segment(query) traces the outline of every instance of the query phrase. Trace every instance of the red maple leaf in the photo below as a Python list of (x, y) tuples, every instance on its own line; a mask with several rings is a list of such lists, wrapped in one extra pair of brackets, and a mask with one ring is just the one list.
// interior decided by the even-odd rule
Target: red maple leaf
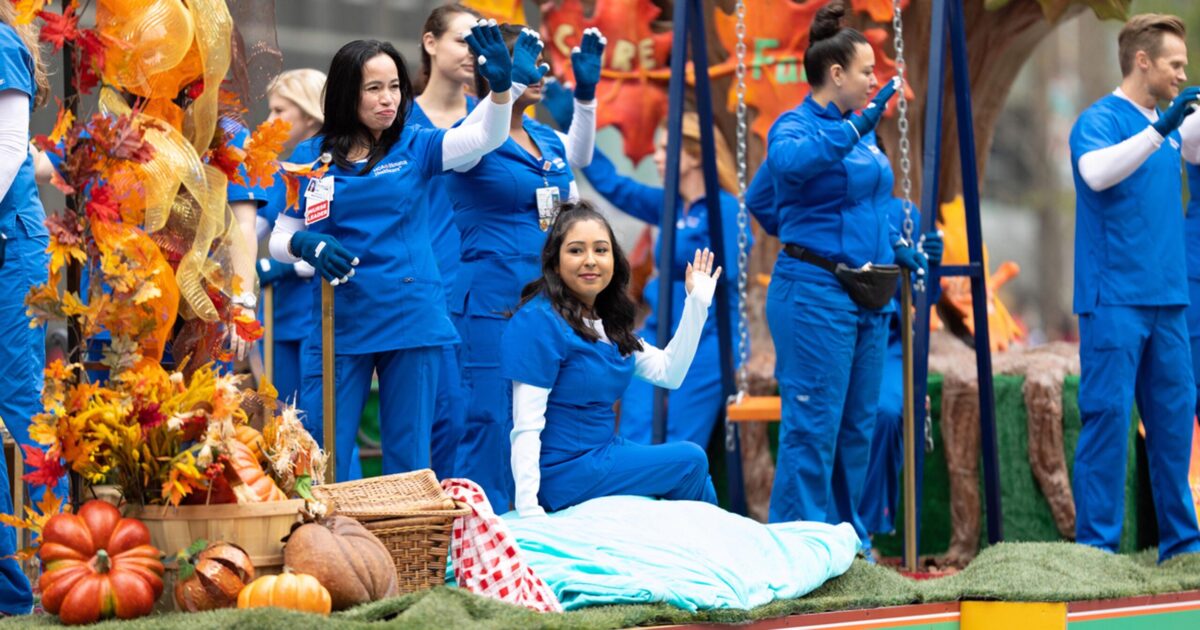
[(53, 44), (53, 52), (59, 52), (66, 42), (75, 40), (79, 34), (77, 27), (79, 18), (75, 14), (78, 5), (74, 1), (60, 14), (43, 10), (37, 13), (38, 17), (42, 19), (44, 23), (39, 32), (39, 41)]
[(24, 452), (24, 466), (32, 470), (22, 476), (23, 480), (35, 486), (49, 487), (57, 484), (60, 479), (65, 475), (66, 471), (62, 464), (61, 460), (56, 457), (48, 457), (44, 451), (29, 445), (21, 445)]
[(78, 30), (75, 41), (77, 45), (72, 82), (77, 91), (82, 94), (89, 94), (100, 82), (98, 68), (102, 68), (105, 62), (108, 44), (107, 40), (94, 29)]
[(597, 27), (608, 41), (604, 56), (602, 78), (597, 90), (597, 128), (613, 125), (620, 129), (625, 139), (624, 152), (636, 162), (653, 152), (653, 133), (666, 114), (666, 83), (651, 77), (651, 73), (661, 74), (666, 68), (671, 49), (672, 33), (655, 31), (650, 27), (662, 11), (650, 0), (597, 0), (593, 16), (586, 15), (580, 0), (564, 0), (560, 6), (546, 8), (543, 15), (542, 36), (546, 42), (551, 64), (560, 80), (573, 82), (570, 60), (571, 49), (580, 43), (583, 31), (590, 27)]
[(204, 156), (204, 161), (223, 172), (231, 183), (245, 185), (240, 173), (240, 167), (243, 162), (245, 155), (243, 151), (224, 142), (211, 148)]
[(243, 314), (239, 314), (233, 318), (235, 333), (238, 337), (246, 341), (254, 341), (260, 339), (264, 333), (262, 323), (256, 319), (253, 315), (248, 316)]
[(94, 222), (114, 222), (120, 220), (119, 202), (113, 194), (111, 187), (106, 183), (91, 188), (90, 195), (85, 207), (89, 219)]

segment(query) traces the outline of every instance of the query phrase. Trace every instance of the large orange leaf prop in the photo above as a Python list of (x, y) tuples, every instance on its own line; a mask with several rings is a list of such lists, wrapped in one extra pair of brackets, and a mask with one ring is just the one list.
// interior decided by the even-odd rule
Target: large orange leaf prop
[(583, 31), (590, 27), (597, 27), (608, 40), (603, 62), (602, 78), (597, 91), (597, 128), (613, 125), (620, 129), (625, 139), (625, 151), (635, 162), (652, 153), (654, 131), (665, 118), (667, 107), (665, 75), (673, 37), (670, 32), (656, 33), (650, 26), (657, 19), (661, 10), (649, 0), (597, 0), (592, 17), (585, 14), (580, 0), (564, 0), (560, 6), (547, 9), (543, 16), (542, 37), (548, 42), (547, 51), (556, 76), (561, 80), (573, 82), (570, 60), (570, 50), (580, 43)]

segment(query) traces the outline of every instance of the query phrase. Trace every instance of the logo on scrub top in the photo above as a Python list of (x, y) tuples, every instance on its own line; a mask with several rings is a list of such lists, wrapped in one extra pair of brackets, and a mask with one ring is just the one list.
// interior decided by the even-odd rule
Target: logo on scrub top
[(399, 160), (401, 161), (378, 164), (372, 172), (372, 176), (378, 176), (398, 172), (408, 165), (408, 160)]
[(556, 157), (551, 160), (543, 162), (543, 170), (548, 170), (552, 167), (558, 170), (565, 170), (566, 166), (565, 162), (562, 158)]

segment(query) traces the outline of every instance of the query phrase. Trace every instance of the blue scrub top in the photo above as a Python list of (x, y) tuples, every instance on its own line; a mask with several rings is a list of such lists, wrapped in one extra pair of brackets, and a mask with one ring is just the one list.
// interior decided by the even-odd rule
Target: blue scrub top
[[(887, 209), (878, 202), (883, 195), (891, 196), (894, 180), (888, 160), (878, 148), (874, 131), (861, 138), (834, 103), (821, 107), (810, 95), (797, 107), (783, 114), (772, 126), (768, 136), (768, 159), (774, 185), (780, 241), (802, 246), (820, 255), (856, 268), (866, 263), (889, 264), (894, 262), (892, 246), (898, 234), (888, 221)], [(846, 310), (858, 309), (831, 273), (780, 252), (774, 272), (791, 279), (812, 283), (817, 290), (812, 300), (824, 306)]]
[(1189, 280), (1200, 280), (1200, 166), (1189, 163), (1185, 163), (1190, 198), (1187, 206), (1185, 222), (1185, 242), (1187, 275)]
[(542, 159), (535, 158), (510, 137), (500, 148), (484, 156), (476, 166), (465, 173), (451, 172), (446, 188), (454, 209), (454, 219), (461, 236), (461, 264), (452, 297), (451, 312), (458, 315), (504, 318), (517, 306), (523, 285), (540, 277), (540, 257), (547, 233), (540, 228), (536, 196), (537, 189), (549, 186), (557, 187), (562, 200), (568, 200), (574, 177), (566, 160), (565, 148), (554, 130), (530, 118), (525, 118), (524, 127), (542, 153)]
[[(452, 295), (456, 276), (460, 263), (460, 253), (461, 241), (458, 230), (454, 223), (452, 205), (446, 191), (448, 179), (434, 178), (428, 182), (425, 191), (425, 206), (429, 221), (429, 230), (432, 240), (432, 244), (442, 278), (444, 290), (447, 296)], [(407, 124), (432, 129), (438, 128), (428, 117), (417, 101), (413, 99), (408, 115)], [(467, 112), (471, 112), (478, 103), (478, 99), (468, 96), (466, 100)]]
[[(303, 340), (309, 335), (312, 321), (314, 285), (319, 285), (317, 277), (303, 278), (293, 275), (286, 275), (271, 285), (274, 289), (273, 309), (274, 319), (274, 339), (278, 341), (296, 341)], [(274, 184), (267, 192), (267, 204), (258, 209), (258, 215), (265, 219), (273, 226), (277, 217), (286, 206), (286, 184), (281, 176), (277, 176)], [(262, 316), (262, 307), (260, 306), (260, 319)]]
[[(32, 155), (27, 152), (11, 185), (0, 202), (0, 231), (11, 235), (16, 229), (16, 223), (19, 219), (32, 236), (49, 235), (44, 225), (45, 214), (37, 189)], [(14, 29), (0, 22), (0, 91), (15, 90), (26, 94), (29, 98), (31, 114), (36, 94), (32, 56)]]
[(545, 415), (545, 427), (541, 434), (543, 464), (561, 462), (610, 442), (616, 433), (616, 420), (612, 405), (621, 397), (633, 377), (635, 362), (634, 355), (622, 356), (614, 343), (591, 342), (581, 338), (552, 306), (546, 296), (538, 296), (520, 308), (508, 323), (501, 344), (502, 374), (504, 378), (551, 390)]
[(760, 165), (746, 192), (746, 203), (748, 211), (757, 219), (760, 225), (767, 234), (778, 237), (779, 231), (779, 217), (776, 202), (773, 174), (771, 173), (769, 161), (764, 160)]
[(1174, 130), (1140, 167), (1120, 183), (1100, 192), (1092, 191), (1079, 175), (1078, 161), (1085, 153), (1117, 144), (1145, 130), (1150, 122), (1134, 104), (1114, 93), (1102, 98), (1082, 113), (1072, 129), (1070, 142), (1076, 197), (1076, 218), (1074, 312), (1078, 314), (1090, 313), (1099, 305), (1163, 306), (1189, 304), (1185, 253), (1182, 197), (1180, 134)]
[[(387, 155), (366, 174), (332, 165), (325, 177), (334, 177), (334, 193), (327, 217), (309, 225), (306, 229), (333, 236), (360, 262), (350, 283), (335, 288), (335, 330), (337, 354), (363, 354), (458, 343), (458, 337), (446, 313), (445, 297), (429, 237), (425, 208), (421, 205), (426, 181), (442, 173), (442, 142), (446, 131), (407, 127)], [(299, 144), (291, 158), (300, 164), (315, 161), (321, 153), (321, 135)], [(313, 281), (313, 322), (320, 321), (320, 283)], [(286, 215), (303, 219), (308, 200), (302, 193), (298, 209), (285, 210)], [(314, 325), (310, 338), (319, 344), (320, 330)]]
[[(664, 188), (644, 184), (633, 179), (619, 174), (613, 164), (602, 152), (597, 150), (590, 165), (583, 169), (585, 176), (600, 195), (625, 213), (655, 226), (660, 225), (664, 201)], [(711, 246), (706, 199), (701, 197), (685, 208), (682, 200), (677, 200), (677, 209), (674, 257), (672, 264), (673, 282), (674, 286), (672, 328), (680, 321), (686, 296), (686, 267), (694, 258), (695, 250)], [(737, 198), (721, 189), (719, 193), (725, 250), (721, 283), (726, 288), (732, 315), (737, 316), (738, 302), (737, 279), (738, 259)], [(652, 309), (643, 329), (649, 332), (656, 330), (659, 277), (649, 280), (643, 291), (643, 298)], [(705, 323), (704, 334), (715, 333), (716, 317), (709, 317)], [(655, 259), (660, 269), (663, 261), (661, 241), (656, 244)], [(754, 243), (747, 225), (747, 254)], [(736, 321), (731, 326), (731, 331), (736, 331)]]

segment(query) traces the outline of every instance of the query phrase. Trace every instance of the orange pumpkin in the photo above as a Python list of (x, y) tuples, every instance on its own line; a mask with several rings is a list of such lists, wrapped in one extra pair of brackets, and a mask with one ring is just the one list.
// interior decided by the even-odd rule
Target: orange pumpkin
[(264, 460), (263, 447), (263, 436), (259, 431), (247, 424), (238, 424), (235, 428), (235, 438), (242, 443), (248, 446), (253, 454), (256, 460), (261, 462)]
[(255, 569), (247, 553), (239, 546), (226, 542), (216, 542), (210, 544), (189, 560), (191, 567), (191, 574), (176, 581), (174, 593), (176, 602), (181, 610), (192, 612), (236, 606), (241, 590), (254, 579)]
[(264, 471), (249, 446), (236, 439), (226, 440), (229, 460), (225, 468), (226, 477), (232, 486), (238, 503), (250, 503), (287, 500), (287, 496)]
[(315, 577), (305, 574), (285, 573), (280, 575), (271, 575), (258, 578), (242, 589), (238, 597), (238, 608), (276, 607), (328, 615), (331, 611), (331, 601), (330, 594)]
[(86, 624), (109, 618), (131, 619), (149, 614), (163, 589), (161, 552), (150, 544), (149, 530), (138, 519), (122, 518), (115, 506), (100, 500), (86, 502), (77, 514), (64, 513), (53, 516), (43, 528), (41, 546), (38, 552), (45, 569), (38, 582), (45, 610), (60, 617), (65, 625)]

